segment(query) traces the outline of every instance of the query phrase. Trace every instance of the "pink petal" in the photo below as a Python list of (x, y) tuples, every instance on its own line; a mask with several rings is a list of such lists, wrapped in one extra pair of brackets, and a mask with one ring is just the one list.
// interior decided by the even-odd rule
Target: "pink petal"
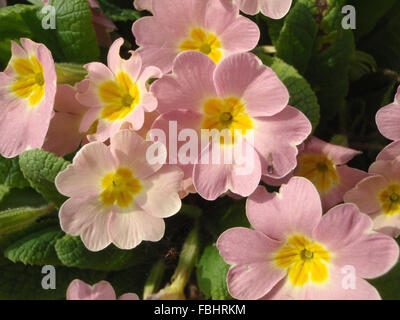
[(140, 194), (136, 195), (135, 200), (137, 205), (147, 213), (155, 217), (164, 218), (169, 217), (177, 213), (180, 209), (182, 204), (178, 193), (181, 190), (183, 174), (182, 170), (175, 166), (165, 165), (161, 169), (151, 176), (146, 179), (141, 181), (141, 183), (144, 189)]
[(173, 69), (174, 76), (165, 76), (160, 79), (155, 81), (151, 87), (151, 90), (158, 99), (158, 109), (160, 113), (176, 110), (177, 108), (182, 109), (189, 109), (187, 110), (202, 112), (203, 103), (205, 98), (216, 96), (213, 80), (213, 73), (215, 69), (215, 64), (205, 55), (201, 53), (192, 51), (189, 51), (179, 54), (174, 62)]
[(270, 116), (274, 115), (281, 111), (287, 106), (289, 99), (289, 94), (286, 88), (273, 71), (269, 68), (263, 65), (257, 57), (250, 53), (239, 53), (231, 56), (223, 60), (216, 68), (214, 79), (217, 89), (218, 95), (222, 97), (240, 97), (244, 102), (249, 115), (253, 117)]
[(93, 286), (91, 286), (82, 281), (78, 279), (72, 281), (67, 290), (67, 300), (116, 300), (115, 292), (110, 283), (106, 281), (101, 281), (97, 283)]
[(133, 204), (129, 212), (114, 212), (111, 217), (109, 230), (112, 241), (119, 249), (132, 249), (139, 245), (143, 240), (150, 241), (159, 241), (163, 237), (165, 229), (164, 219), (154, 217), (144, 212)]
[(314, 232), (314, 238), (325, 245), (331, 251), (336, 252), (340, 249), (352, 244), (359, 240), (367, 231), (372, 230), (372, 220), (366, 215), (361, 213), (354, 204), (343, 204), (335, 207), (330, 210), (322, 217), (321, 221), (315, 229)]
[(262, 14), (271, 18), (276, 19), (280, 19), (284, 17), (288, 12), (291, 6), (292, 2), (292, 0), (258, 0), (261, 10)]
[(387, 180), (392, 181), (399, 181), (400, 183), (400, 159), (398, 160), (394, 159), (396, 160), (388, 161), (378, 160), (371, 165), (369, 169), (369, 173), (374, 174), (378, 174), (383, 176), (387, 178)]
[(337, 165), (345, 164), (357, 155), (362, 153), (359, 151), (337, 145), (331, 144), (324, 141), (316, 137), (313, 136), (305, 141), (304, 146), (302, 153), (324, 154), (330, 159)]
[(311, 124), (304, 114), (292, 107), (288, 106), (281, 112), (271, 117), (256, 118), (255, 131), (254, 146), (261, 158), (263, 174), (273, 178), (281, 178), (287, 175), (296, 167), (298, 150), (296, 146), (302, 143), (311, 132)]
[(378, 155), (376, 159), (377, 160), (393, 160), (398, 157), (400, 156), (400, 141), (396, 141), (391, 143), (382, 150)]
[(66, 169), (58, 174), (55, 180), (56, 187), (60, 193), (70, 197), (82, 197), (95, 195), (99, 194), (101, 184), (101, 180), (106, 174), (115, 169), (116, 164), (110, 151), (103, 143), (95, 142), (86, 145), (78, 152), (73, 161), (73, 164), (68, 166)]
[(387, 138), (391, 140), (400, 140), (400, 130), (399, 126), (400, 118), (400, 107), (399, 103), (395, 102), (394, 103), (386, 106), (378, 110), (376, 117), (376, 123), (381, 134)]
[(311, 235), (313, 230), (319, 223), (322, 213), (321, 203), (319, 198), (319, 194), (313, 184), (306, 179), (301, 177), (292, 177), (288, 184), (281, 186), (279, 193), (268, 193), (265, 188), (260, 186), (256, 190), (248, 199), (246, 205), (246, 214), (252, 226), (257, 230), (274, 239), (283, 240), (291, 233), (302, 233), (305, 235)]
[(226, 262), (236, 265), (229, 270), (227, 277), (228, 290), (233, 297), (237, 299), (257, 299), (263, 296), (280, 280), (285, 276), (287, 270), (272, 267), (272, 253), (276, 251), (281, 245), (280, 243), (270, 239), (260, 232), (245, 228), (234, 228), (226, 231), (220, 236), (217, 242), (217, 247)]
[(384, 177), (379, 175), (375, 176), (368, 177), (361, 181), (352, 189), (345, 193), (344, 197), (344, 201), (348, 203), (355, 203), (362, 213), (370, 214), (373, 213), (381, 209), (381, 206), (378, 200), (378, 195), (383, 189), (387, 187), (389, 183)]
[(117, 299), (120, 300), (140, 300), (137, 294), (131, 293), (127, 293), (122, 295)]

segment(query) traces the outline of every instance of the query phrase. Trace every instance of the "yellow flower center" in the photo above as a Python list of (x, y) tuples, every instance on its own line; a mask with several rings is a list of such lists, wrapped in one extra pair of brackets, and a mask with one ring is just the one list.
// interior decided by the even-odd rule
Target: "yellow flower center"
[(304, 177), (311, 181), (316, 187), (320, 193), (324, 193), (328, 191), (331, 187), (339, 182), (339, 177), (336, 168), (335, 164), (325, 155), (312, 154), (304, 154), (299, 157), (298, 162), (298, 166), (295, 174)]
[(295, 286), (302, 286), (306, 284), (310, 281), (318, 283), (321, 283), (328, 279), (328, 269), (327, 264), (330, 259), (330, 253), (321, 245), (301, 235), (294, 235), (289, 237), (286, 244), (278, 252), (274, 257), (274, 261), (277, 266), (288, 270), (288, 276), (291, 283)]
[(110, 80), (103, 83), (99, 86), (99, 94), (101, 99), (105, 105), (101, 113), (102, 118), (112, 121), (124, 119), (127, 115), (131, 113), (140, 102), (140, 91), (137, 84), (133, 82), (128, 74), (124, 72), (119, 72), (116, 77), (116, 80)]
[(206, 129), (211, 130), (216, 129), (220, 131), (228, 128), (230, 136), (229, 139), (233, 143), (233, 138), (236, 130), (241, 130), (242, 135), (245, 135), (247, 131), (253, 129), (253, 120), (247, 113), (245, 106), (239, 99), (232, 97), (224, 99), (218, 98), (209, 98), (204, 104), (203, 109), (204, 113), (202, 125), (202, 129)]
[(133, 173), (130, 169), (126, 168), (118, 168), (115, 172), (105, 175), (102, 180), (101, 183), (103, 190), (100, 196), (102, 201), (104, 205), (110, 206), (115, 203), (121, 207), (129, 207), (133, 201), (134, 195), (138, 194), (141, 190), (142, 186), (139, 180), (134, 177)]
[(28, 99), (30, 105), (33, 106), (37, 105), (42, 99), (44, 95), (45, 91), (45, 85), (44, 72), (42, 64), (41, 64), (34, 55), (29, 58), (19, 58), (15, 59), (12, 66), (15, 71), (17, 75), (15, 80), (11, 87), (12, 92), (17, 96), (21, 98)]
[(217, 36), (214, 33), (208, 32), (200, 28), (191, 29), (189, 37), (181, 42), (179, 46), (179, 50), (180, 52), (189, 50), (201, 52), (209, 56), (210, 59), (217, 63), (222, 59), (221, 43)]
[(379, 197), (380, 202), (383, 212), (387, 215), (393, 215), (399, 213), (400, 213), (400, 184), (398, 183), (391, 183), (387, 188), (380, 192)]

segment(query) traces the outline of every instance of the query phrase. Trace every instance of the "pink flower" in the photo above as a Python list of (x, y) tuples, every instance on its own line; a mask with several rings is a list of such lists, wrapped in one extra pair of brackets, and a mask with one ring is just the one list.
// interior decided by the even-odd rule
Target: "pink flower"
[[(216, 66), (206, 55), (196, 52), (185, 52), (178, 55), (173, 65), (173, 75), (165, 75), (154, 83), (151, 88), (159, 102), (159, 111), (161, 115), (155, 122), (152, 129), (160, 129), (168, 134), (170, 122), (177, 121), (177, 133), (189, 128), (197, 131), (197, 139), (206, 137), (201, 130), (228, 131), (232, 139), (243, 139), (242, 145), (235, 143), (224, 143), (214, 139), (198, 152), (200, 156), (193, 155), (188, 164), (178, 162), (185, 172), (185, 178), (193, 177), (194, 186), (199, 194), (206, 199), (212, 200), (229, 190), (242, 196), (249, 196), (259, 184), (261, 173), (277, 178), (287, 175), (296, 166), (297, 146), (311, 133), (311, 125), (307, 118), (298, 110), (287, 105), (289, 98), (287, 89), (271, 69), (263, 65), (257, 57), (250, 53), (233, 54)], [(245, 157), (240, 161), (234, 161), (230, 164), (225, 159), (225, 151), (230, 155), (236, 148), (244, 148), (238, 152)], [(209, 159), (214, 150), (221, 153), (221, 162), (206, 164), (198, 159)], [(180, 151), (186, 142), (183, 138), (176, 143)], [(177, 157), (168, 145), (169, 159)], [(239, 169), (243, 169), (242, 173), (238, 173)], [(241, 133), (234, 132), (241, 129)]]
[(152, 12), (152, 0), (134, 0), (134, 7), (139, 11), (148, 10), (146, 11)]
[(313, 136), (304, 142), (299, 148), (299, 154), (297, 158), (297, 166), (294, 171), (284, 178), (277, 180), (267, 177), (263, 177), (264, 182), (274, 186), (278, 186), (288, 181), (293, 175), (305, 177), (312, 182), (317, 189), (321, 198), (323, 210), (326, 211), (335, 205), (343, 201), (343, 195), (360, 181), (369, 175), (364, 171), (347, 166), (346, 163), (361, 152), (348, 148), (328, 143)]
[[(247, 217), (255, 230), (240, 227), (227, 230), (218, 239), (217, 246), (223, 259), (232, 266), (227, 275), (228, 290), (233, 297), (239, 299), (377, 299), (381, 298), (376, 289), (364, 280), (377, 277), (385, 273), (393, 267), (398, 260), (399, 248), (393, 239), (383, 234), (370, 231), (372, 224), (368, 216), (360, 213), (353, 204), (345, 204), (336, 206), (323, 216), (318, 193), (313, 184), (303, 177), (293, 177), (288, 184), (282, 186), (279, 193), (269, 193), (261, 186), (248, 198), (246, 206)], [(345, 281), (351, 271), (351, 281)]]
[(400, 140), (400, 128), (399, 124), (400, 120), (400, 86), (399, 86), (393, 103), (381, 108), (376, 115), (376, 121), (378, 128), (382, 135), (391, 140), (395, 141)]
[(136, 42), (140, 47), (138, 51), (142, 57), (144, 65), (157, 65), (165, 74), (171, 70), (173, 61), (177, 54), (183, 51), (192, 50), (201, 52), (208, 55), (215, 63), (219, 63), (223, 58), (235, 53), (252, 50), (258, 43), (260, 33), (256, 24), (248, 19), (239, 15), (238, 9), (228, 0), (152, 0), (152, 7), (153, 16), (143, 17), (134, 23), (132, 29)]
[[(92, 286), (89, 285), (78, 279), (74, 279), (70, 284), (67, 290), (67, 300), (117, 300), (115, 292), (113, 288), (109, 282), (105, 281), (101, 281)], [(127, 293), (119, 297), (118, 300), (139, 300), (139, 298), (136, 294), (132, 293)]]
[(178, 194), (181, 188), (183, 174), (180, 169), (174, 166), (164, 166), (158, 163), (150, 164), (146, 155), (148, 150), (154, 143), (144, 141), (140, 136), (128, 130), (121, 130), (111, 138), (110, 147), (100, 142), (94, 142), (86, 145), (78, 152), (71, 165), (56, 176), (56, 185), (59, 191), (70, 198), (60, 208), (60, 220), (61, 228), (67, 233), (73, 235), (80, 235), (83, 242), (88, 249), (94, 251), (102, 250), (112, 242), (121, 249), (131, 249), (140, 244), (142, 240), (151, 241), (158, 241), (163, 237), (165, 226), (163, 218), (169, 217), (180, 211), (181, 201)]
[(80, 132), (80, 126), (84, 113), (89, 109), (79, 103), (75, 98), (76, 92), (72, 86), (64, 84), (57, 85), (57, 91), (54, 105), (54, 109), (57, 111), (51, 121), (50, 125), (43, 148), (45, 150), (53, 153), (61, 157), (71, 153), (77, 150), (85, 136), (87, 132)]
[(89, 141), (105, 141), (123, 127), (131, 129), (135, 131), (140, 130), (144, 123), (145, 112), (151, 112), (155, 110), (157, 106), (157, 101), (153, 95), (148, 92), (146, 82), (149, 78), (160, 76), (160, 69), (153, 67), (143, 68), (140, 56), (132, 52), (132, 55), (128, 61), (121, 58), (119, 52), (124, 40), (120, 38), (114, 42), (109, 51), (108, 56), (108, 67), (103, 64), (96, 62), (90, 63), (85, 66), (88, 72), (87, 78), (78, 84), (78, 89), (77, 100), (84, 105), (90, 107), (82, 122), (81, 131), (88, 131), (91, 126), (95, 123), (96, 131), (88, 136)]
[(292, 4), (292, 0), (232, 0), (236, 3), (240, 10), (249, 15), (254, 15), (260, 12), (264, 15), (271, 18), (276, 19), (280, 19), (284, 17), (288, 12)]
[[(400, 236), (400, 158), (392, 160), (378, 160), (370, 166), (369, 173), (374, 175), (364, 179), (344, 195), (345, 202), (353, 203), (357, 205), (362, 213), (369, 214), (373, 221), (374, 229), (394, 237)], [(385, 158), (381, 154), (380, 159)]]
[(53, 107), (56, 91), (56, 74), (53, 59), (51, 53), (43, 44), (39, 44), (24, 38), (21, 41), (22, 47), (12, 41), (12, 56), (5, 71), (0, 73), (0, 154), (8, 158), (12, 158), (29, 149), (41, 148), (44, 142), (50, 121), (53, 115)]

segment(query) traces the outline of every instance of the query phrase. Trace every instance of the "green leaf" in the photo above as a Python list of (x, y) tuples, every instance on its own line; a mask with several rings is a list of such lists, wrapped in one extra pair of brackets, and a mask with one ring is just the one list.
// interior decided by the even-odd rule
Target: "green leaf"
[(18, 157), (12, 159), (8, 159), (0, 156), (0, 184), (13, 188), (24, 188), (29, 186), (29, 182), (25, 179), (20, 169), (19, 165), (19, 161)]
[(285, 20), (283, 27), (280, 32), (278, 40), (276, 42), (277, 56), (298, 70), (300, 74), (304, 74), (307, 69), (310, 60), (313, 53), (313, 49), (316, 36), (317, 36), (318, 28), (308, 4), (302, 3), (305, 1), (299, 0), (289, 12)]
[(383, 300), (400, 300), (400, 260), (389, 272), (382, 276), (376, 279), (368, 280), (379, 292)]
[(395, 4), (398, 0), (381, 0), (377, 6), (377, 0), (348, 0), (347, 4), (355, 7), (356, 11), (356, 28), (354, 31), (356, 39), (359, 39), (367, 34), (372, 31), (378, 22)]
[(49, 4), (55, 7), (56, 13), (56, 29), (43, 30), (40, 34), (44, 37), (50, 37), (54, 36), (57, 40), (59, 48), (61, 49), (66, 61), (77, 63), (85, 63), (98, 60), (100, 55), (100, 50), (98, 46), (95, 31), (92, 24), (92, 14), (89, 6), (86, 0), (71, 0), (67, 1), (61, 0), (51, 0)]
[(58, 257), (63, 264), (69, 267), (75, 267), (83, 269), (100, 270), (106, 271), (127, 269), (135, 265), (143, 264), (154, 256), (157, 251), (154, 246), (150, 247), (148, 243), (144, 243), (132, 250), (121, 250), (112, 245), (101, 251), (97, 252), (89, 251), (84, 245), (79, 237), (75, 237), (68, 235), (66, 235), (57, 241), (55, 247)]
[(21, 189), (14, 188), (9, 191), (9, 193), (5, 194), (3, 199), (0, 203), (0, 210), (6, 210), (10, 209), (24, 207), (28, 207), (26, 206), (37, 208), (47, 204), (47, 201), (39, 194), (31, 188), (27, 188)]
[(290, 96), (289, 104), (303, 112), (311, 122), (313, 129), (317, 128), (320, 118), (320, 107), (316, 96), (307, 81), (300, 75), (296, 69), (278, 58), (272, 58), (262, 53), (258, 53), (259, 58), (260, 57), (264, 64), (271, 67), (288, 89)]
[(19, 230), (23, 229), (30, 225), (34, 222), (39, 218), (47, 214), (53, 210), (55, 206), (46, 206), (38, 208), (25, 207), (14, 209), (12, 209), (0, 212), (0, 236)]
[(66, 198), (58, 192), (54, 184), (55, 178), (59, 172), (64, 170), (68, 165), (70, 163), (58, 157), (51, 153), (41, 150), (32, 150), (22, 153), (19, 157), (19, 161), (21, 169), (26, 179), (29, 181), (30, 185), (46, 199), (54, 204), (59, 208)]
[(134, 10), (121, 8), (107, 0), (98, 0), (99, 3), (104, 12), (111, 20), (116, 21), (134, 21), (140, 18), (141, 16), (142, 15), (138, 12)]
[(214, 300), (225, 300), (232, 299), (227, 289), (226, 277), (229, 267), (220, 256), (217, 248), (213, 245), (210, 245), (205, 248), (197, 265), (196, 271), (199, 288), (202, 293), (208, 298), (212, 298)]
[(383, 17), (375, 29), (367, 36), (362, 39), (359, 44), (361, 50), (365, 51), (373, 55), (376, 61), (381, 68), (385, 68), (396, 71), (399, 75), (400, 73), (400, 2), (397, 1), (396, 5)]
[(0, 299), (11, 300), (46, 300), (65, 299), (67, 289), (72, 280), (76, 279), (80, 279), (91, 285), (106, 278), (107, 274), (106, 272), (98, 272), (91, 270), (81, 270), (72, 268), (60, 267), (56, 267), (56, 289), (43, 289), (41, 283), (46, 274), (42, 274), (42, 267), (36, 266), (25, 266), (21, 263), (9, 263), (4, 265), (0, 266)]
[(13, 262), (20, 262), (31, 265), (61, 265), (61, 263), (57, 256), (54, 245), (58, 239), (64, 235), (64, 232), (60, 230), (60, 226), (55, 226), (53, 227), (47, 228), (30, 234), (22, 238), (13, 244), (4, 251), (5, 256)]
[(4, 198), (5, 196), (9, 194), (10, 190), (10, 188), (8, 186), (0, 184), (0, 203)]

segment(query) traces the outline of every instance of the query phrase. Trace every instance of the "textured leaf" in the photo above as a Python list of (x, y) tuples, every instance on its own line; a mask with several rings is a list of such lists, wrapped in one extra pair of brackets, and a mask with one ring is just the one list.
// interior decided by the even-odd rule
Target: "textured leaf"
[(200, 291), (208, 298), (212, 298), (214, 300), (225, 300), (232, 299), (227, 289), (226, 277), (229, 267), (220, 256), (217, 248), (213, 245), (208, 245), (205, 249), (197, 265), (196, 273)]
[(29, 182), (25, 179), (20, 169), (19, 164), (19, 160), (17, 156), (17, 158), (9, 159), (0, 156), (0, 184), (13, 188), (23, 188), (29, 186)]
[(156, 250), (145, 243), (132, 250), (121, 250), (112, 245), (99, 252), (94, 252), (87, 250), (79, 237), (75, 237), (68, 235), (66, 235), (57, 241), (55, 247), (58, 257), (63, 264), (70, 267), (75, 267), (84, 269), (101, 270), (107, 271), (112, 270), (120, 270), (129, 268), (135, 265), (141, 264), (147, 261), (153, 257)]
[(298, 1), (290, 11), (286, 18), (283, 27), (280, 32), (279, 37), (276, 43), (277, 56), (298, 70), (300, 74), (304, 74), (307, 69), (313, 50), (315, 40), (318, 31), (318, 27), (315, 21), (309, 6), (302, 1)]
[(57, 256), (54, 245), (58, 239), (64, 235), (64, 232), (60, 230), (60, 226), (55, 226), (32, 233), (22, 238), (13, 244), (4, 251), (5, 256), (13, 262), (20, 262), (31, 265), (62, 265)]
[(49, 37), (54, 34), (63, 53), (68, 62), (85, 63), (98, 60), (100, 53), (94, 29), (92, 25), (92, 14), (89, 6), (86, 0), (71, 0), (67, 1), (61, 0), (51, 0), (50, 5), (54, 6), (56, 10), (56, 29), (54, 30), (49, 29), (42, 32), (41, 34), (45, 35), (47, 31)]
[(47, 204), (47, 201), (39, 194), (35, 190), (30, 188), (19, 189), (15, 188), (10, 190), (7, 194), (5, 194), (3, 199), (0, 203), (0, 210), (6, 210), (10, 209), (24, 207), (28, 207), (26, 206), (37, 208)]
[(34, 150), (30, 151), (27, 151), (21, 154), (19, 163), (22, 171), (25, 177), (34, 189), (50, 202), (54, 203), (59, 208), (66, 198), (58, 192), (54, 184), (54, 180), (58, 173), (66, 168), (69, 163), (63, 159), (58, 157), (51, 153), (41, 150)]
[(34, 222), (39, 218), (51, 212), (55, 208), (52, 206), (46, 206), (38, 208), (24, 207), (15, 209), (11, 209), (4, 211), (0, 212), (0, 236), (25, 228), (30, 225)]

